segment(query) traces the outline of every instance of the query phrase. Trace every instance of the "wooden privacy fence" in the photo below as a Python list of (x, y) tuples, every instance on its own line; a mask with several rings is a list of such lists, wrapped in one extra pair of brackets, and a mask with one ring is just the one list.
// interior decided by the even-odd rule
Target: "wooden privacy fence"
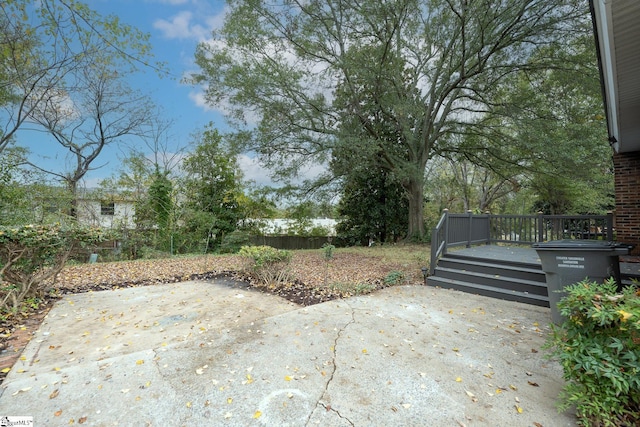
[(294, 236), (280, 235), (278, 236), (250, 236), (250, 243), (257, 245), (265, 245), (280, 249), (292, 250), (303, 249), (320, 249), (324, 244), (329, 243), (329, 237), (319, 237), (315, 236), (311, 237), (303, 236)]
[(459, 214), (452, 214), (445, 210), (437, 225), (433, 228), (431, 238), (431, 257), (430, 274), (433, 274), (438, 259), (451, 247), (462, 246), (470, 247), (471, 245), (500, 243), (529, 245), (538, 242), (568, 239), (587, 239), (612, 241), (614, 237), (613, 214), (609, 213), (605, 215), (545, 215), (541, 214), (531, 215), (509, 215), (475, 214), (471, 212)]

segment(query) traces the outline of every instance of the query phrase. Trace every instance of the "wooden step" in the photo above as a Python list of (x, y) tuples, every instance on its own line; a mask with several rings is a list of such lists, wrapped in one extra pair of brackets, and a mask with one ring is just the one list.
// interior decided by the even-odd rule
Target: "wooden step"
[(452, 268), (438, 266), (436, 273), (437, 277), (455, 280), (462, 282), (468, 282), (476, 284), (499, 288), (509, 291), (516, 291), (545, 296), (548, 296), (547, 287), (544, 274), (541, 274), (542, 281), (538, 280), (528, 280), (517, 277), (511, 277), (507, 275), (501, 275), (505, 272), (499, 269), (495, 269), (492, 273), (483, 273), (475, 271)]
[(427, 285), (450, 289), (454, 289), (465, 292), (475, 294), (511, 301), (515, 301), (545, 307), (549, 307), (549, 300), (548, 296), (533, 294), (526, 292), (512, 290), (462, 281), (443, 277), (431, 276), (427, 280)]
[(527, 264), (517, 265), (506, 265), (501, 263), (491, 262), (476, 259), (472, 260), (456, 258), (443, 257), (438, 263), (436, 270), (444, 268), (466, 271), (505, 277), (510, 277), (522, 280), (542, 283), (546, 283), (545, 275), (540, 266), (534, 268)]

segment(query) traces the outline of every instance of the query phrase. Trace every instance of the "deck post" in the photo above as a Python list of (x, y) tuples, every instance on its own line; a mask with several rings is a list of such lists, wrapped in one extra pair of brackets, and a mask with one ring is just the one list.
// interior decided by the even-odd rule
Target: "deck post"
[(612, 211), (608, 211), (606, 215), (606, 235), (607, 241), (613, 241), (613, 230), (614, 226), (613, 221), (613, 213)]
[(544, 223), (543, 212), (539, 211), (537, 215), (538, 234), (536, 242), (543, 242), (544, 240)]
[(467, 242), (466, 247), (469, 248), (471, 247), (472, 236), (473, 226), (472, 221), (473, 223), (473, 212), (470, 210), (467, 211), (468, 219), (468, 231)]
[(485, 213), (486, 213), (487, 217), (487, 228), (486, 233), (487, 238), (486, 245), (490, 245), (492, 240), (491, 237), (491, 230), (492, 216), (491, 212), (487, 210)]
[(448, 248), (449, 236), (449, 215), (448, 217), (449, 210), (445, 208), (443, 211), (444, 217), (445, 215), (444, 224), (445, 229), (444, 236), (444, 241), (443, 254), (446, 254)]

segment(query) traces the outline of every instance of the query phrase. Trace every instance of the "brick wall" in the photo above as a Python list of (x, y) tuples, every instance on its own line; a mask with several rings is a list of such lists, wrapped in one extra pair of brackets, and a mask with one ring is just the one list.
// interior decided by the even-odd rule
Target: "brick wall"
[(631, 153), (622, 153), (614, 154), (616, 211), (615, 214), (615, 224), (618, 242), (628, 243), (636, 245), (633, 254), (640, 254), (640, 152), (635, 152)]

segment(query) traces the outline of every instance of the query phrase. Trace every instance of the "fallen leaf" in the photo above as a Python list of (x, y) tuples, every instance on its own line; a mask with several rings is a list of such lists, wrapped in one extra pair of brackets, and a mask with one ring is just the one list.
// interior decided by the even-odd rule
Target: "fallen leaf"
[(460, 377), (458, 377), (454, 380), (457, 382), (462, 382), (462, 378)]
[(0, 371), (2, 373), (6, 373), (10, 372), (11, 368), (9, 367), (5, 368)]
[(539, 387), (539, 384), (535, 382), (529, 381), (527, 381), (528, 384), (535, 387)]
[(140, 365), (144, 364), (144, 360), (137, 360), (136, 363), (136, 365)]
[(57, 410), (59, 411), (54, 412), (54, 416), (57, 417), (61, 415), (62, 414), (62, 410)]
[(20, 389), (13, 393), (14, 396), (20, 393), (29, 391), (32, 387), (26, 387), (21, 389)]
[(233, 400), (230, 396), (228, 399), (227, 397), (227, 404), (231, 404)]
[(616, 312), (621, 315), (621, 320), (622, 322), (626, 322), (627, 320), (633, 316), (633, 314), (625, 311), (624, 310), (620, 310)]
[(84, 417), (79, 418), (78, 423), (81, 424), (85, 423), (87, 421), (87, 417), (86, 416)]
[(256, 419), (260, 417), (261, 417), (262, 414), (261, 411), (260, 412), (259, 410), (255, 412), (253, 416), (254, 419)]
[(287, 376), (284, 377), (285, 381), (291, 381), (292, 379), (292, 377), (287, 375)]
[(467, 390), (465, 390), (466, 394), (470, 397), (473, 402), (477, 402), (478, 399), (477, 398), (473, 393)]
[(50, 395), (49, 398), (52, 399), (56, 398), (59, 394), (59, 389), (55, 389)]
[(543, 427), (543, 425), (539, 423), (535, 422), (533, 422), (534, 426), (537, 427)]
[(191, 403), (190, 401), (186, 403), (186, 407), (189, 408), (193, 407), (192, 406), (192, 401)]
[(514, 405), (516, 409), (517, 413), (519, 413), (519, 414), (523, 413), (523, 409), (518, 405)]

